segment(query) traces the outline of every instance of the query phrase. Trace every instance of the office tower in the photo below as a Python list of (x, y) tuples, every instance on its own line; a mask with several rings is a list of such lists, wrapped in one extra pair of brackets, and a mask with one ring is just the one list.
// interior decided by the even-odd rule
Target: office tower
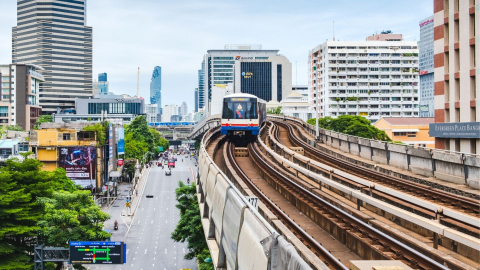
[(216, 84), (226, 85), (233, 82), (234, 73), (233, 68), (236, 60), (245, 59), (254, 60), (267, 59), (271, 56), (278, 56), (278, 50), (262, 50), (262, 45), (225, 45), (224, 50), (208, 50), (204, 57), (204, 84), (205, 88), (203, 93), (199, 92), (200, 100), (203, 98), (206, 109), (205, 111), (210, 111), (209, 105), (211, 98), (212, 87)]
[(202, 61), (201, 68), (202, 69), (198, 70), (198, 93), (196, 98), (195, 99), (198, 104), (196, 107), (196, 112), (198, 112), (198, 109), (203, 108), (205, 105), (205, 61)]
[(200, 88), (195, 88), (194, 95), (195, 108), (194, 112), (198, 112), (199, 105), (199, 101), (198, 99), (199, 95), (199, 91), (198, 89)]
[(419, 52), (419, 70), (420, 80), (419, 111), (420, 117), (434, 117), (434, 45), (433, 34), (434, 30), (433, 25), (433, 15), (419, 22), (420, 30), (420, 41), (418, 42)]
[(99, 73), (98, 76), (98, 81), (101, 82), (105, 82), (109, 81), (107, 79), (107, 73)]
[(358, 115), (363, 116), (373, 122), (377, 121), (381, 116), (391, 116), (418, 117), (418, 49), (416, 41), (402, 41), (401, 35), (395, 35), (388, 32), (382, 32), (382, 34), (369, 37), (366, 41), (328, 41), (316, 47), (309, 52), (308, 85), (310, 94), (309, 99), (314, 112), (316, 107), (316, 90), (317, 84), (319, 89), (319, 117), (329, 116), (334, 117), (342, 115)]
[(430, 124), (430, 136), (435, 137), (435, 147), (441, 149), (476, 154), (480, 153), (480, 113), (477, 109), (479, 98), (479, 81), (475, 79), (479, 72), (478, 66), (480, 59), (479, 51), (476, 47), (480, 36), (479, 29), (480, 22), (476, 14), (479, 4), (479, 0), (474, 1), (452, 0), (434, 0), (434, 66), (435, 70), (434, 77), (434, 83), (435, 124)]
[(188, 114), (188, 107), (186, 102), (185, 101), (183, 102), (182, 103), (180, 107), (180, 113), (179, 115), (183, 117), (184, 116)]
[(14, 64), (19, 63), (34, 64), (44, 68), (42, 73), (46, 81), (39, 84), (39, 99), (43, 114), (51, 114), (59, 110), (71, 109), (75, 108), (75, 98), (87, 98), (92, 95), (92, 28), (86, 25), (86, 0), (67, 1), (55, 0), (37, 0), (23, 1), (17, 0), (17, 26), (12, 28), (12, 60)]
[(98, 76), (98, 81), (94, 81), (93, 84), (93, 94), (97, 94), (104, 95), (108, 94), (109, 90), (109, 84), (107, 80), (107, 73), (99, 73)]
[(1, 90), (2, 93), (0, 101), (0, 126), (13, 125), (18, 125), (27, 131), (32, 129), (36, 121), (41, 114), (42, 110), (39, 103), (39, 94), (40, 84), (45, 81), (44, 77), (39, 73), (44, 71), (42, 67), (30, 64), (12, 64), (8, 65), (0, 65)]
[[(157, 104), (158, 109), (162, 108), (161, 107), (161, 68), (160, 66), (156, 66), (153, 71), (150, 86), (150, 103), (153, 104)], [(160, 114), (160, 110), (159, 109), (158, 114)]]
[(268, 102), (272, 100), (280, 102), (284, 97), (291, 93), (292, 89), (291, 80), (292, 82), (292, 67), (290, 61), (284, 56), (281, 55), (277, 56), (271, 56), (266, 59), (243, 59), (235, 60), (234, 73), (234, 93), (246, 93), (254, 95)]
[(171, 105), (165, 105), (163, 108), (163, 112), (161, 118), (162, 118), (162, 122), (171, 122), (172, 116), (178, 115), (178, 106), (174, 104), (169, 104)]

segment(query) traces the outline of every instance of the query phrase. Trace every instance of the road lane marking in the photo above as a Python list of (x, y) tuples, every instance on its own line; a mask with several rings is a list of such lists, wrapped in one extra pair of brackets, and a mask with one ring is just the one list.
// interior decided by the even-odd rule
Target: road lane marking
[(167, 254), (167, 249), (165, 249), (165, 254)]
[(183, 253), (185, 253), (185, 248), (183, 248)]
[(144, 254), (148, 253), (147, 252), (147, 249), (146, 248)]
[(129, 250), (128, 248), (126, 253), (128, 254)]

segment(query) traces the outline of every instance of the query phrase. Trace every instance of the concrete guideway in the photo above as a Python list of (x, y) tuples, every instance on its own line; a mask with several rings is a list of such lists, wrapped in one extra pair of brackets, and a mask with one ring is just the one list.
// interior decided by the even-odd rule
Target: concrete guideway
[[(193, 181), (193, 176), (196, 171), (195, 159), (184, 158), (184, 162), (180, 161), (183, 156), (179, 156), (171, 176), (166, 176), (162, 167), (151, 167), (144, 172), (137, 186), (139, 196), (133, 199), (132, 206), (134, 210), (133, 218), (129, 219), (126, 215), (124, 223), (120, 222), (121, 215), (125, 210), (125, 199), (120, 198), (108, 209), (103, 210), (112, 216), (106, 223), (104, 228), (112, 230), (112, 241), (124, 241), (127, 245), (127, 263), (123, 265), (84, 265), (90, 269), (116, 269), (120, 270), (127, 269), (143, 270), (152, 269), (188, 269), (197, 270), (197, 265), (195, 259), (189, 261), (182, 259), (187, 252), (187, 243), (176, 243), (169, 238), (179, 220), (179, 211), (176, 207), (175, 190), (178, 186), (178, 180), (187, 184), (187, 178)], [(114, 232), (113, 227), (114, 220), (119, 220), (119, 230)], [(130, 185), (119, 185), (123, 190), (127, 190)], [(153, 195), (153, 198), (146, 198), (146, 195)]]

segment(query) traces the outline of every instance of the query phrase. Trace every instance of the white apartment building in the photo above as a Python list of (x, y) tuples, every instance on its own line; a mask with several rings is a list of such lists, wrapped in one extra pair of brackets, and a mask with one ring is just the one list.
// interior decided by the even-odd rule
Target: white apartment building
[(286, 116), (290, 116), (299, 118), (305, 121), (309, 119), (314, 117), (314, 112), (311, 108), (308, 98), (304, 96), (300, 93), (296, 91), (293, 91), (285, 97), (281, 102), (280, 105), (282, 108), (282, 113)]
[(419, 99), (418, 47), (416, 41), (398, 41), (398, 34), (393, 38), (389, 39), (390, 34), (382, 33), (379, 38), (369, 37), (370, 41), (328, 41), (309, 51), (308, 60), (308, 78), (309, 100), (315, 114), (316, 100), (316, 90), (317, 84), (319, 89), (319, 117), (329, 116), (334, 117), (342, 115), (361, 115), (374, 122), (383, 116), (406, 117), (419, 117)]
[(148, 104), (146, 105), (145, 106), (145, 111), (147, 122), (151, 123), (155, 122), (159, 122), (157, 116), (159, 115), (158, 112), (158, 104)]

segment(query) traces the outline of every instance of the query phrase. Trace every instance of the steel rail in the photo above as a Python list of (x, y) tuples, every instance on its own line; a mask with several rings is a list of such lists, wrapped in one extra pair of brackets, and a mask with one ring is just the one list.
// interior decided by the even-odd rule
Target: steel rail
[(300, 145), (308, 152), (312, 155), (315, 160), (322, 162), (327, 162), (341, 170), (352, 172), (355, 175), (364, 177), (385, 183), (396, 189), (409, 190), (418, 194), (422, 192), (425, 197), (436, 198), (442, 202), (448, 202), (450, 205), (464, 207), (477, 214), (480, 212), (480, 203), (478, 201), (439, 190), (433, 189), (427, 186), (404, 180), (400, 178), (372, 170), (331, 156), (313, 147), (295, 136), (293, 132), (290, 124), (287, 124), (276, 121), (272, 121), (279, 125), (288, 129), (289, 138), (293, 140), (295, 144)]
[(441, 269), (448, 269), (448, 268), (428, 257), (422, 254), (373, 227), (353, 216), (341, 209), (319, 197), (318, 196), (289, 178), (280, 173), (264, 160), (259, 155), (251, 144), (248, 145), (251, 155), (256, 158), (257, 161), (262, 168), (267, 168), (273, 175), (274, 173), (276, 179), (281, 181), (292, 187), (296, 192), (297, 195), (302, 195), (315, 201), (315, 206), (323, 206), (323, 209), (329, 214), (341, 220), (347, 227), (351, 227), (353, 231), (357, 231), (362, 233), (362, 237), (367, 237), (371, 239), (373, 243), (378, 243), (382, 245), (384, 250), (388, 250), (394, 252), (396, 256), (396, 259), (404, 259), (409, 262), (411, 267), (415, 269), (419, 267), (426, 270)]
[(237, 174), (241, 177), (244, 182), (257, 197), (286, 225), (292, 230), (294, 231), (295, 235), (305, 241), (307, 245), (316, 250), (323, 261), (329, 268), (336, 269), (348, 270), (348, 268), (336, 258), (326, 249), (300, 227), (266, 196), (248, 177), (239, 166), (234, 157), (232, 147), (233, 149), (233, 144), (229, 141), (226, 147), (227, 147), (227, 157), (233, 168)]

